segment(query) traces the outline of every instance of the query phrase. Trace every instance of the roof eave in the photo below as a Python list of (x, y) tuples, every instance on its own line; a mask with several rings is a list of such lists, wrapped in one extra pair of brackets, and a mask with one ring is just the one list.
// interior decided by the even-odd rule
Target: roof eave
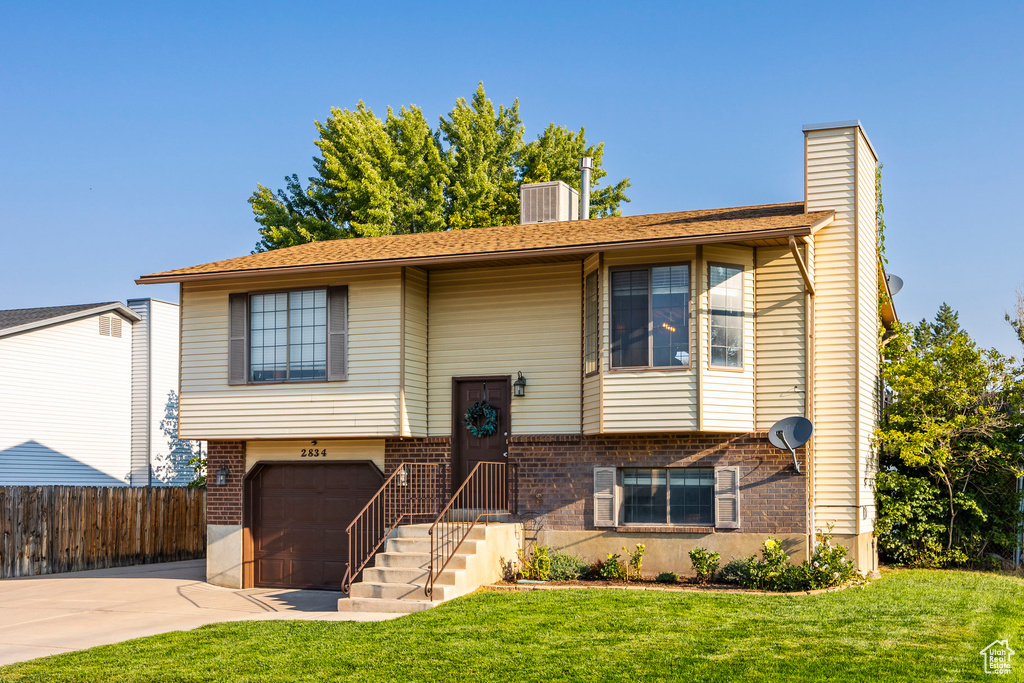
[(143, 276), (135, 280), (136, 284), (154, 284), (247, 277), (270, 274), (311, 273), (342, 270), (352, 270), (402, 266), (415, 266), (470, 262), (485, 262), (527, 257), (569, 255), (657, 246), (677, 246), (691, 244), (705, 244), (807, 236), (834, 222), (834, 212), (809, 225), (792, 228), (785, 228), (669, 238), (657, 238), (618, 242), (601, 242), (565, 247), (550, 247), (512, 250), (499, 252), (477, 252), (464, 254), (386, 259), (340, 263), (331, 263), (236, 270), (217, 271), (189, 274), (158, 274)]
[(0, 338), (6, 337), (83, 318), (110, 312), (116, 312), (127, 318), (134, 323), (143, 320), (140, 316), (123, 304), (116, 302), (92, 308), (27, 323), (9, 328), (0, 329)]

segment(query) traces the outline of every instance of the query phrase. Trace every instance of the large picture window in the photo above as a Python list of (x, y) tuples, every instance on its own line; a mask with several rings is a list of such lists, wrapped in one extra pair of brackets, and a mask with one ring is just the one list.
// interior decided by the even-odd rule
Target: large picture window
[(742, 368), (743, 364), (744, 310), (743, 305), (743, 269), (737, 266), (719, 265), (711, 264), (710, 269), (710, 363), (712, 367)]
[(689, 346), (690, 288), (689, 266), (684, 264), (629, 270), (616, 270), (611, 273), (612, 345), (612, 368), (689, 366), (690, 360)]
[(714, 470), (709, 468), (669, 468), (665, 469), (627, 469), (622, 471), (623, 524), (665, 524), (710, 526), (715, 524), (714, 501), (715, 479)]
[(250, 295), (250, 381), (324, 380), (327, 376), (327, 290), (312, 290)]

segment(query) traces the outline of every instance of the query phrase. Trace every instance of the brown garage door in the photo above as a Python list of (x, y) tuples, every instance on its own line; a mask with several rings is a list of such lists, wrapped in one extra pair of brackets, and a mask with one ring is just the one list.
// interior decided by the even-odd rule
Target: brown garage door
[(369, 463), (259, 464), (248, 486), (251, 504), (253, 579), (255, 586), (329, 589), (339, 590), (346, 569), (347, 557), (346, 527), (371, 498), (384, 481), (377, 467)]

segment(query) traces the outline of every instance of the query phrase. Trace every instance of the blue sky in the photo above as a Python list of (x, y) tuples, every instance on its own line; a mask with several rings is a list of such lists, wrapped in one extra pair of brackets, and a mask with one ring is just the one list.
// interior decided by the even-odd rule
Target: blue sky
[(417, 104), (434, 120), (482, 80), (495, 103), (519, 99), (528, 138), (551, 122), (587, 130), (589, 140), (606, 142), (605, 165), (613, 178), (631, 177), (629, 214), (799, 200), (802, 196), (802, 124), (860, 118), (883, 161), (890, 269), (908, 282), (896, 305), (906, 321), (932, 315), (943, 300), (957, 308), (966, 327), (984, 345), (1022, 354), (1003, 317), (1024, 281), (1024, 163), (1024, 3), (578, 3), (185, 3), (31, 3), (2, 0), (0, 4), (0, 230), (3, 236), (0, 309), (153, 296), (176, 301), (176, 286), (134, 286), (139, 274), (247, 254), (258, 239), (247, 199), (257, 183), (279, 188), (285, 174), (311, 175), (315, 120), (362, 100), (381, 114), (387, 105)]

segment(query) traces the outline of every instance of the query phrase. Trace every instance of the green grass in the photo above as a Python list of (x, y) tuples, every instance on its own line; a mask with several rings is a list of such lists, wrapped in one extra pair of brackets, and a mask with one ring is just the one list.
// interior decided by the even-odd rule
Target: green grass
[(679, 681), (916, 681), (994, 680), (982, 672), (979, 651), (994, 639), (1008, 639), (1018, 653), (1013, 675), (998, 677), (1000, 681), (1024, 679), (1024, 580), (962, 571), (894, 571), (868, 587), (812, 596), (789, 596), (607, 590), (574, 590), (521, 593), (481, 592), (421, 613), (381, 623), (315, 622), (238, 622), (161, 635), (37, 660), (0, 669), (0, 681), (363, 681)]

